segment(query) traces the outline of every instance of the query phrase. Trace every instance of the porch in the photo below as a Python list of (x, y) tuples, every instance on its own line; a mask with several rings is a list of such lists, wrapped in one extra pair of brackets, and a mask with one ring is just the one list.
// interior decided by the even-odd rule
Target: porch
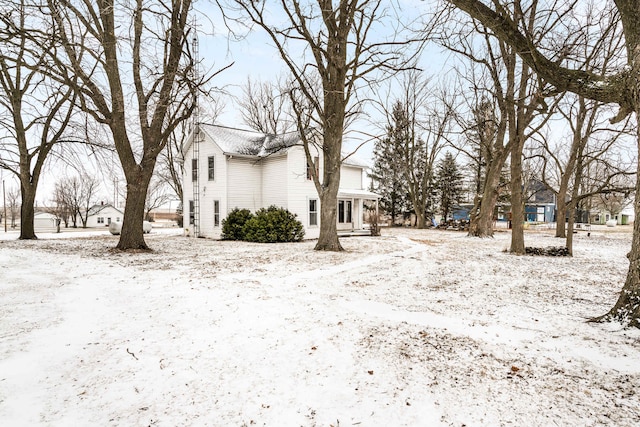
[(373, 201), (375, 204), (375, 213), (377, 216), (378, 208), (378, 201), (380, 197), (378, 194), (364, 190), (352, 189), (346, 190), (340, 188), (338, 196), (337, 232), (339, 237), (371, 235), (369, 225), (365, 220), (367, 216), (371, 214), (365, 207), (365, 201)]

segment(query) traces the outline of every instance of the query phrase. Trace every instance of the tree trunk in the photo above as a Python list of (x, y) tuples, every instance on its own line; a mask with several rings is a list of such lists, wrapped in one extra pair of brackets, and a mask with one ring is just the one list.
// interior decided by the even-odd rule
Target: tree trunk
[(494, 144), (497, 148), (492, 161), (490, 161), (486, 172), (486, 177), (482, 197), (479, 201), (480, 207), (475, 217), (470, 217), (471, 221), (468, 235), (471, 237), (493, 237), (493, 222), (495, 207), (497, 203), (498, 195), (498, 188), (500, 184), (500, 178), (504, 164), (509, 153), (508, 146), (504, 147), (497, 144), (504, 139), (504, 130), (500, 130), (499, 135)]
[(420, 212), (419, 213), (420, 209), (417, 209), (415, 213), (416, 217), (416, 227), (419, 229), (423, 229), (426, 227), (426, 223), (424, 211)]
[(525, 253), (524, 237), (524, 209), (522, 177), (522, 151), (523, 141), (518, 141), (512, 145), (510, 172), (511, 170), (511, 201), (512, 223), (511, 245), (510, 252), (515, 254), (522, 255)]
[(572, 202), (568, 207), (568, 211), (569, 215), (567, 227), (566, 238), (566, 246), (570, 256), (573, 256), (573, 233), (574, 229), (575, 207)]
[(320, 211), (321, 220), (320, 227), (320, 234), (314, 250), (330, 251), (342, 251), (343, 249), (339, 241), (337, 233), (337, 191), (335, 197), (327, 189), (320, 197), (321, 206), (325, 206)]
[[(573, 135), (569, 158), (564, 172), (561, 177), (559, 189), (557, 196), (556, 232), (555, 237), (566, 238), (565, 225), (565, 220), (568, 210), (570, 216), (575, 214), (577, 191), (582, 179), (582, 166), (583, 168), (582, 156), (587, 139), (582, 136), (584, 127), (587, 120), (587, 109), (584, 97), (578, 97), (579, 109), (576, 119), (576, 123), (572, 125)], [(572, 175), (574, 176), (574, 185), (570, 204), (568, 207), (566, 200), (569, 186), (569, 182)], [(596, 111), (592, 111), (591, 119), (592, 121)]]
[(24, 240), (37, 239), (34, 228), (34, 218), (35, 212), (34, 207), (36, 191), (36, 187), (30, 183), (25, 184), (21, 182), (21, 194), (22, 200), (21, 207), (20, 230), (20, 234), (19, 239)]
[(126, 187), (127, 191), (122, 226), (119, 241), (116, 248), (120, 250), (149, 250), (144, 238), (143, 225), (146, 196), (153, 169), (149, 170), (141, 167), (136, 167), (140, 170), (131, 178), (130, 174), (126, 174), (127, 183)]
[(143, 225), (146, 196), (149, 184), (153, 171), (153, 167), (139, 168), (138, 172), (132, 176), (127, 173), (127, 193), (122, 227), (118, 244), (116, 248), (122, 250), (149, 250), (144, 238)]
[(327, 126), (324, 135), (323, 151), (324, 157), (323, 185), (319, 195), (321, 204), (320, 215), (321, 219), (319, 236), (318, 241), (314, 249), (322, 251), (342, 251), (343, 249), (339, 241), (337, 233), (337, 213), (338, 195), (340, 179), (342, 136), (342, 122), (338, 120), (340, 127)]
[(471, 222), (468, 235), (472, 237), (493, 237), (493, 222), (494, 212), (498, 197), (497, 190), (499, 184), (500, 172), (502, 170), (503, 162), (502, 161), (499, 165), (493, 163), (487, 173), (487, 177), (484, 188), (482, 197), (479, 201), (480, 206), (479, 210), (475, 216), (471, 218)]
[(562, 238), (567, 238), (566, 226), (567, 206), (565, 199), (566, 199), (566, 186), (563, 191), (562, 185), (557, 195), (556, 223), (556, 230), (555, 237)]

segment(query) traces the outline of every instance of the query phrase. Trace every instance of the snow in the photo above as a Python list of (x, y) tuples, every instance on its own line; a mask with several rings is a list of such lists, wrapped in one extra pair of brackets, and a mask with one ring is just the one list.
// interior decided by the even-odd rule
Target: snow
[[(619, 227), (576, 234), (574, 258), (514, 256), (503, 251), (509, 246), (509, 232), (498, 232), (494, 239), (474, 239), (453, 231), (386, 229), (381, 237), (342, 238), (345, 253), (314, 253), (313, 242), (267, 245), (185, 238), (173, 230), (155, 230), (145, 238), (154, 252), (122, 253), (112, 250), (118, 239), (107, 231), (45, 234), (37, 241), (0, 240), (0, 426), (66, 425), (241, 426), (563, 426), (640, 425), (640, 331), (615, 324), (586, 323), (588, 317), (604, 313), (614, 303), (626, 275), (630, 230)], [(527, 246), (557, 246), (562, 243), (548, 231), (528, 231)]]

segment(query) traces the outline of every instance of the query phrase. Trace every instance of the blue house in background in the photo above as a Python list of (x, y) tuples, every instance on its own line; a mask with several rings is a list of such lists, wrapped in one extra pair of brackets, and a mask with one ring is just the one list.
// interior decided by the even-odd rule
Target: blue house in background
[(535, 222), (544, 223), (555, 222), (556, 212), (556, 194), (542, 182), (538, 180), (532, 180), (525, 188), (525, 193), (530, 195), (529, 196), (525, 204), (525, 221), (530, 222)]
[[(524, 216), (523, 220), (527, 222), (544, 223), (556, 222), (556, 196), (555, 192), (545, 185), (542, 181), (534, 179), (528, 182), (523, 189), (527, 198), (524, 208)], [(470, 220), (470, 213), (473, 208), (473, 204), (465, 203), (454, 207), (452, 213), (452, 219), (456, 221)], [(511, 207), (507, 204), (499, 202), (495, 207), (494, 215), (494, 219), (498, 221), (504, 221), (511, 220), (510, 216)]]
[(473, 207), (473, 205), (460, 205), (462, 206), (457, 206), (453, 208), (452, 216), (454, 221), (465, 220), (470, 220), (470, 212)]

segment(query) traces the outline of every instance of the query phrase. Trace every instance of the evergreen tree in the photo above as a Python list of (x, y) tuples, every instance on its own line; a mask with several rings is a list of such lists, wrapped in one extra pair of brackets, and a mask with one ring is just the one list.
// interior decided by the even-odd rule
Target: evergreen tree
[(382, 196), (380, 200), (380, 208), (385, 212), (390, 215), (394, 224), (397, 216), (403, 214), (408, 210), (407, 185), (404, 172), (403, 158), (404, 148), (406, 144), (408, 120), (400, 102), (394, 106), (391, 123), (387, 128), (387, 134), (385, 138), (377, 140), (374, 147), (374, 165), (371, 175), (373, 179), (373, 190)]
[(440, 205), (443, 217), (446, 221), (453, 209), (461, 200), (463, 192), (463, 177), (453, 156), (449, 151), (439, 163), (437, 167), (437, 176), (436, 176)]
[(396, 101), (390, 114), (386, 137), (375, 144), (374, 151), (375, 162), (372, 175), (378, 186), (373, 188), (382, 196), (381, 207), (394, 218), (399, 214), (415, 214), (417, 228), (425, 228), (426, 219), (432, 216), (433, 207), (436, 199), (435, 172), (435, 160), (441, 146), (443, 132), (446, 122), (441, 124), (439, 116), (431, 117), (431, 132), (427, 133), (427, 141), (417, 134), (416, 114), (406, 102)]

